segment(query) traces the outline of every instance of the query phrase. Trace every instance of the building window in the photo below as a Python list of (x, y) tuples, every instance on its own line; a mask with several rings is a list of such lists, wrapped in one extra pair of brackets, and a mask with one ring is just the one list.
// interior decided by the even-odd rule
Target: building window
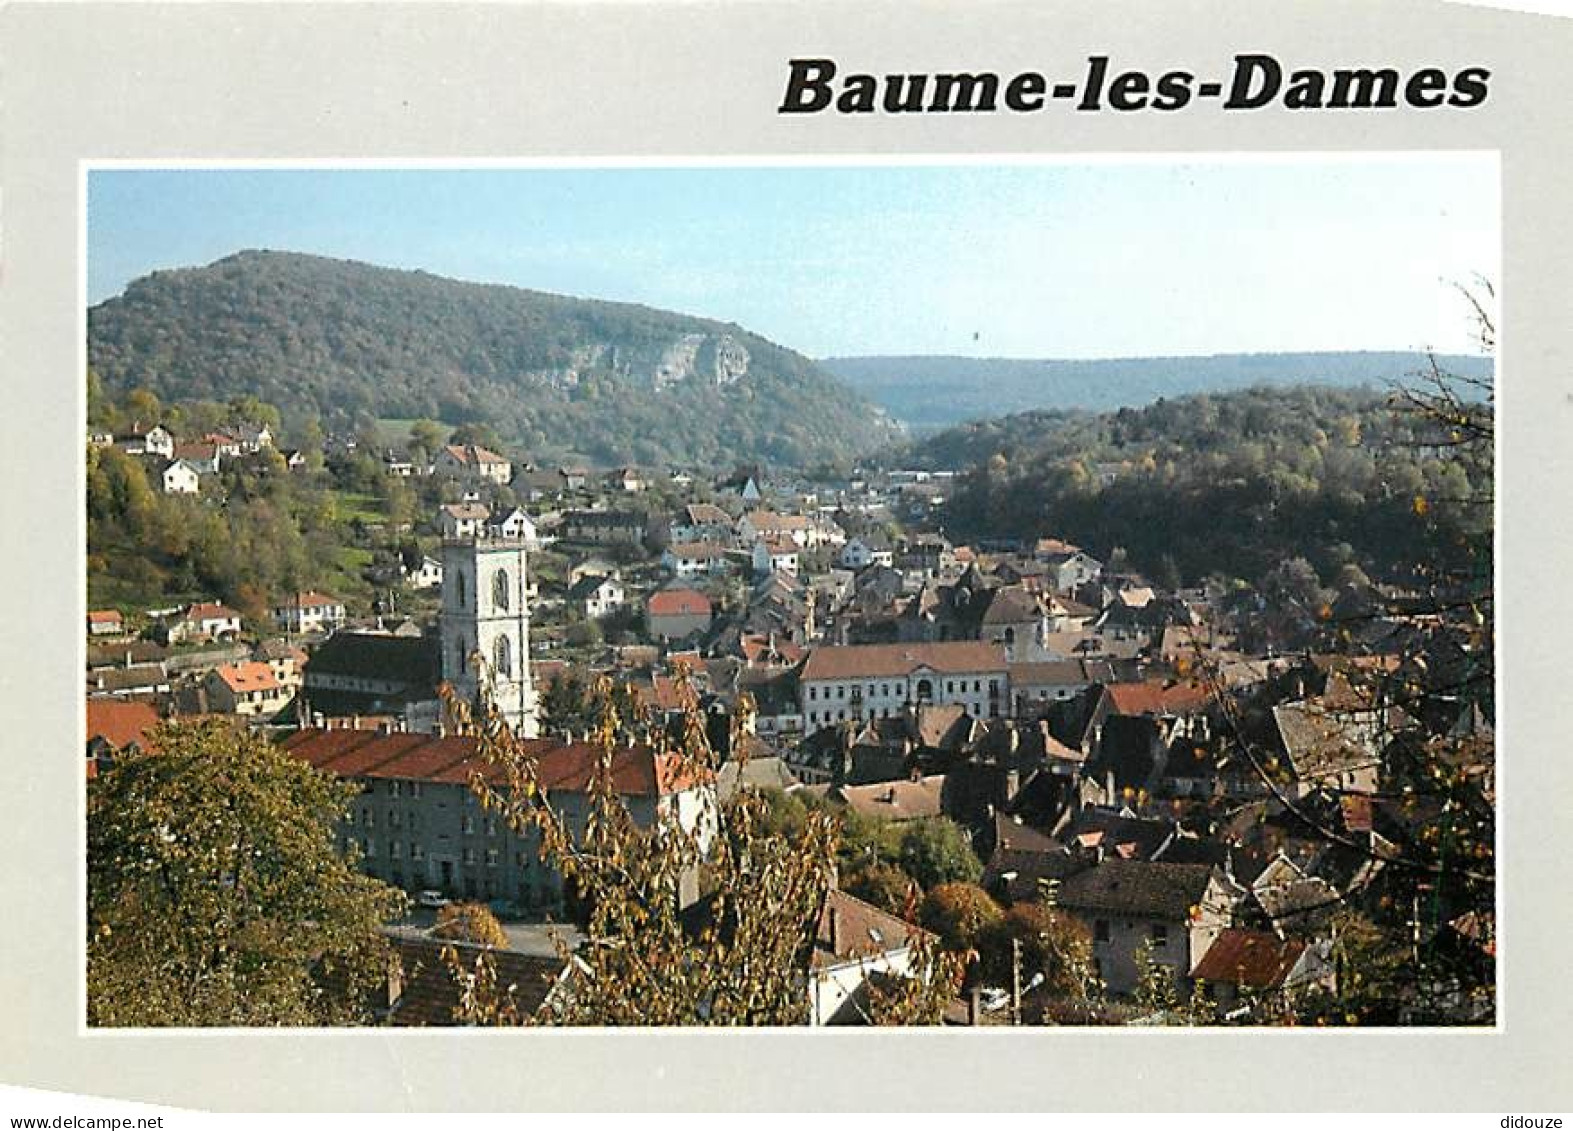
[(393, 839), (389, 844), (389, 855), (391, 859), (401, 859), (403, 854), (402, 849), (402, 842)]
[(472, 816), (467, 814), (462, 818), (461, 827), (461, 832), (465, 835), (471, 835), (474, 831), (474, 821)]
[(476, 862), (476, 851), (472, 848), (466, 848), (463, 852), (463, 863), (468, 866), (473, 866)]
[(463, 572), (459, 570), (455, 570), (456, 590), (456, 596), (457, 606), (462, 610), (466, 604), (466, 593), (465, 576)]
[(505, 633), (498, 637), (494, 646), (494, 668), (497, 675), (504, 677), (510, 677), (512, 672), (511, 638)]
[(1110, 924), (1108, 920), (1100, 919), (1095, 921), (1094, 930), (1094, 937), (1096, 942), (1108, 942), (1110, 938)]
[(424, 847), (418, 843), (412, 843), (411, 848), (410, 855), (412, 859), (418, 861), (423, 860), (425, 856)]
[(390, 797), (397, 798), (401, 796), (401, 783), (396, 780), (390, 782), (388, 786)]
[(362, 822), (364, 827), (370, 829), (375, 827), (375, 817), (374, 813), (370, 808), (362, 809)]
[(493, 601), (496, 608), (507, 611), (510, 607), (510, 594), (509, 577), (507, 571), (499, 568), (494, 574), (493, 583)]
[(1169, 940), (1168, 924), (1154, 923), (1150, 929), (1150, 937), (1152, 944), (1156, 947), (1162, 947), (1167, 945)]
[(813, 686), (810, 686), (809, 691), (809, 700), (817, 700), (817, 687)]
[(498, 850), (489, 848), (486, 852), (486, 866), (494, 868), (498, 866), (499, 858)]
[(410, 796), (418, 800), (421, 796), (421, 783), (417, 782), (413, 782), (410, 786)]
[(376, 858), (376, 846), (374, 838), (367, 837), (362, 839), (362, 851), (364, 856), (368, 859)]

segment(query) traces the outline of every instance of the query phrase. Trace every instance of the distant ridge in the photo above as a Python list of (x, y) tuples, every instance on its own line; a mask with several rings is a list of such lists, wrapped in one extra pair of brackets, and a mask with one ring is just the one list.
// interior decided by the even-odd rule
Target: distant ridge
[(735, 325), (642, 306), (566, 296), (289, 252), (245, 250), (203, 267), (154, 272), (88, 311), (89, 361), (110, 391), (145, 386), (164, 398), (226, 399), (249, 393), (276, 404), (288, 420), (318, 417), (327, 428), (350, 426), (371, 418), (433, 418), (451, 424), (486, 422), (533, 459), (577, 454), (599, 463), (719, 465), (758, 460), (799, 467), (868, 450), (895, 439), (900, 431), (880, 410), (809, 359)]
[[(966, 422), (1037, 409), (1081, 409), (1096, 411), (1142, 406), (1163, 398), (1274, 385), (1379, 386), (1408, 377), (1427, 366), (1427, 357), (1419, 352), (1375, 351), (1220, 354), (1207, 356), (1092, 360), (967, 358), (950, 355), (827, 357), (820, 364), (915, 431), (927, 432)], [(1488, 378), (1494, 370), (1490, 357), (1443, 355), (1437, 360), (1459, 375)]]

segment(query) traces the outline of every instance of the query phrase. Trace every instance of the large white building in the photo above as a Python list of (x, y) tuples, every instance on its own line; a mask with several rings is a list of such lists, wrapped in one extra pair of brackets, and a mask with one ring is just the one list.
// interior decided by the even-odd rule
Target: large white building
[(809, 655), (799, 677), (800, 703), (808, 732), (846, 720), (865, 721), (897, 714), (908, 704), (962, 704), (976, 718), (999, 717), (1010, 713), (1008, 666), (1003, 645), (980, 641), (817, 647)]
[(483, 680), (488, 687), (490, 697), (519, 736), (534, 737), (538, 731), (537, 701), (530, 669), (528, 583), (525, 542), (495, 537), (445, 541), (443, 549), (442, 609), (440, 615), (440, 674), (464, 700), (473, 701)]

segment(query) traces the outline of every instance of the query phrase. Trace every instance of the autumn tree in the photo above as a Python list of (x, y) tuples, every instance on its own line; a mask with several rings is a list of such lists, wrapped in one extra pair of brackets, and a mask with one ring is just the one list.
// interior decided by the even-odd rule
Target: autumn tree
[(447, 941), (469, 943), (483, 946), (505, 948), (510, 943), (502, 926), (490, 909), (483, 904), (467, 901), (450, 903), (439, 909), (432, 931), (433, 937)]
[[(805, 810), (794, 839), (772, 833), (780, 814), (760, 792), (746, 786), (720, 806), (711, 787), (719, 762), (691, 687), (678, 683), (687, 705), (679, 726), (662, 725), (640, 712), (623, 714), (608, 680), (595, 684), (594, 695), (606, 705), (592, 737), (597, 753), (586, 784), (587, 810), (571, 824), (541, 786), (531, 750), (490, 706), (477, 715), (449, 695), (447, 705), (457, 728), (474, 735), (488, 772), (471, 777), (482, 806), (538, 839), (543, 860), (561, 874), (585, 908), (584, 944), (572, 953), (559, 942), (561, 956), (573, 971), (569, 992), (555, 996), (548, 1016), (521, 1017), (495, 991), (495, 973), (483, 955), (470, 965), (449, 956), (466, 1004), (463, 1019), (478, 1023), (549, 1022), (576, 1025), (794, 1025), (809, 1021), (808, 974), (827, 895), (834, 883), (838, 822), (825, 810)], [(694, 807), (664, 807), (642, 826), (617, 792), (618, 760), (632, 755), (621, 739), (638, 737), (662, 779), (691, 790)], [(881, 1000), (880, 1016), (904, 1023), (934, 1022), (951, 991), (953, 966), (921, 946), (909, 990)], [(684, 908), (685, 877), (702, 870), (706, 892), (700, 901)]]
[(988, 933), (1002, 921), (1005, 913), (985, 890), (972, 883), (952, 882), (937, 885), (925, 896), (920, 911), (920, 924), (938, 934), (946, 950), (959, 953), (976, 952)]
[(405, 908), (403, 894), (359, 872), (352, 856), (336, 850), (334, 829), (356, 791), (315, 771), (258, 736), (214, 722), (164, 724), (150, 738), (156, 753), (127, 753), (89, 786), (87, 815), (88, 905), (87, 1020), (101, 1026), (332, 1025), (362, 1023), (364, 994), (386, 973), (387, 950), (378, 928)]

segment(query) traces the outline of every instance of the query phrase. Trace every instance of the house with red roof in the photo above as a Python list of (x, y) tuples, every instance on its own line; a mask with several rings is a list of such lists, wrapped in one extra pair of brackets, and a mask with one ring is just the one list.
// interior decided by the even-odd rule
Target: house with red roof
[(247, 660), (235, 663), (222, 664), (208, 673), (203, 682), (208, 708), (212, 712), (239, 715), (254, 718), (271, 718), (287, 706), (292, 696), (290, 690), (282, 684), (269, 663), (256, 660)]
[(196, 602), (187, 606), (173, 618), (165, 622), (163, 627), (168, 643), (175, 644), (209, 640), (221, 640), (237, 636), (241, 630), (241, 617), (239, 612), (220, 603), (214, 602)]
[(435, 465), (437, 473), (451, 475), (474, 482), (487, 481), (505, 485), (511, 480), (513, 470), (511, 462), (505, 457), (484, 447), (473, 445), (447, 445), (438, 455)]
[(87, 634), (91, 637), (114, 636), (121, 635), (125, 630), (124, 620), (119, 610), (90, 610), (86, 617)]
[[(364, 870), (408, 891), (434, 889), (471, 899), (506, 899), (528, 907), (561, 909), (566, 895), (561, 874), (539, 858), (539, 841), (533, 829), (515, 830), (496, 812), (483, 809), (471, 788), (472, 775), (479, 773), (495, 789), (507, 788), (506, 773), (481, 757), (475, 737), (408, 733), (386, 726), (380, 729), (304, 729), (284, 740), (283, 749), (315, 768), (361, 786), (361, 793), (339, 828), (341, 844), (356, 843)], [(648, 828), (667, 815), (705, 840), (713, 828), (714, 783), (710, 776), (642, 744), (614, 750), (611, 768), (613, 787), (637, 825)], [(524, 752), (534, 760), (540, 794), (574, 836), (584, 829), (590, 810), (589, 786), (602, 750), (591, 742), (547, 738), (523, 740)], [(681, 895), (686, 903), (698, 899), (698, 869), (683, 878)]]
[(678, 588), (656, 591), (649, 598), (645, 609), (650, 636), (663, 641), (683, 640), (710, 627), (713, 614), (712, 604), (706, 595), (694, 589)]
[(151, 751), (157, 749), (149, 736), (161, 721), (157, 711), (149, 703), (110, 697), (89, 697), (86, 701), (86, 744), (87, 778), (93, 778), (114, 759), (115, 755), (129, 751)]
[(849, 719), (860, 721), (891, 716), (911, 703), (962, 704), (973, 717), (997, 717), (1007, 712), (1009, 701), (1008, 665), (1003, 645), (978, 641), (939, 642), (816, 647), (809, 652), (800, 674), (801, 707), (808, 732)]

